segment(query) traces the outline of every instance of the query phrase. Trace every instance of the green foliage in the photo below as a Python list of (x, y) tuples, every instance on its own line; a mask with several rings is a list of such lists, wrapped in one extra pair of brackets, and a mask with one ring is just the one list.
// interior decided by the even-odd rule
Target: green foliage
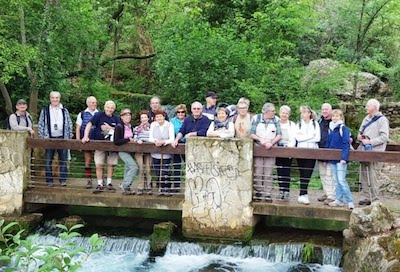
[(312, 260), (314, 252), (314, 245), (311, 243), (306, 243), (303, 248), (302, 255), (302, 262), (305, 263), (310, 263)]
[(0, 222), (0, 261), (8, 265), (7, 271), (26, 271), (33, 268), (37, 271), (77, 271), (85, 260), (92, 254), (99, 252), (104, 243), (97, 234), (93, 234), (89, 239), (90, 249), (86, 251), (83, 247), (78, 247), (76, 242), (71, 240), (75, 237), (80, 237), (79, 233), (74, 231), (84, 226), (80, 224), (73, 226), (69, 229), (65, 225), (57, 224), (57, 227), (64, 231), (59, 234), (59, 237), (62, 241), (61, 245), (38, 245), (37, 242), (38, 235), (32, 235), (25, 239), (21, 239), (21, 235), (24, 230), (21, 230), (15, 234), (10, 233), (10, 229), (18, 224), (13, 222), (5, 226), (3, 218)]

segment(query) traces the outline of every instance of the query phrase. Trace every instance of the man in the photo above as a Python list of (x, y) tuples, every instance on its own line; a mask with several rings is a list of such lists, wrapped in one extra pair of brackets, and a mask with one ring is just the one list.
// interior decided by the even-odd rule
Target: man
[(179, 141), (185, 142), (186, 138), (196, 136), (201, 136), (205, 137), (210, 124), (210, 120), (206, 116), (202, 115), (202, 104), (197, 101), (191, 104), (191, 109), (192, 115), (185, 118), (183, 124), (178, 133), (174, 141), (171, 145), (174, 149), (177, 146)]
[(203, 107), (202, 112), (203, 115), (207, 116), (208, 119), (212, 121), (213, 119), (214, 121), (215, 114), (216, 112), (217, 96), (215, 92), (208, 92), (206, 98), (206, 103)]
[[(149, 123), (153, 122), (155, 119), (155, 112), (161, 110), (162, 110), (160, 98), (156, 96), (155, 96), (151, 98), (150, 103), (150, 108), (149, 112), (150, 116)], [(168, 115), (166, 115), (165, 118), (166, 121), (169, 121)]]
[[(87, 124), (98, 111), (97, 108), (97, 99), (93, 96), (89, 96), (86, 100), (87, 108), (83, 111), (78, 114), (76, 122), (76, 139), (79, 140), (84, 136), (84, 132)], [(91, 151), (84, 151), (85, 165), (85, 175), (87, 182), (86, 189), (92, 189), (92, 177), (91, 160), (93, 152)], [(89, 138), (93, 138), (93, 127), (89, 134)]]
[[(250, 133), (250, 138), (256, 141), (256, 144), (266, 149), (269, 149), (278, 143), (282, 137), (280, 125), (275, 115), (275, 106), (271, 103), (265, 103), (262, 108), (262, 113), (253, 117)], [(272, 202), (272, 196), (271, 198), (273, 179), (272, 174), (276, 159), (277, 158), (261, 157), (254, 157), (254, 180), (255, 200), (258, 201)]]
[(8, 120), (10, 129), (12, 130), (19, 131), (27, 131), (30, 133), (31, 137), (35, 137), (35, 132), (33, 128), (33, 123), (31, 115), (27, 112), (27, 107), (28, 109), (27, 102), (23, 99), (19, 99), (16, 104), (16, 112), (10, 115)]
[[(367, 103), (365, 108), (368, 115), (363, 120), (360, 127), (358, 137), (357, 137), (360, 142), (358, 149), (361, 150), (385, 151), (388, 139), (389, 139), (389, 120), (379, 111), (380, 107), (380, 103), (375, 99), (370, 99)], [(362, 188), (362, 199), (359, 203), (359, 205), (370, 205), (371, 202), (379, 200), (379, 191), (377, 179), (377, 171), (381, 169), (382, 163), (378, 162), (364, 162), (360, 164), (360, 173), (359, 178)]]
[[(318, 161), (319, 172), (324, 194), (318, 198), (318, 201), (323, 202), (327, 205), (331, 202), (335, 201), (336, 197), (335, 185), (330, 165), (327, 161)], [(331, 121), (332, 106), (328, 103), (324, 103), (321, 107), (321, 117), (319, 121), (320, 131), (321, 138), (319, 144), (319, 148), (326, 148), (327, 141), (329, 133), (329, 124)]]
[[(81, 141), (84, 143), (89, 142), (90, 138), (89, 137), (90, 132), (93, 126), (95, 127), (93, 134), (93, 140), (106, 140), (113, 141), (114, 128), (121, 122), (119, 116), (115, 115), (114, 112), (116, 108), (116, 104), (112, 101), (107, 101), (104, 106), (104, 111), (96, 113), (92, 119), (87, 123), (85, 130), (84, 135)], [(99, 193), (103, 191), (105, 186), (103, 181), (104, 175), (104, 170), (103, 168), (106, 161), (107, 163), (107, 183), (106, 188), (114, 193), (116, 191), (112, 184), (112, 180), (113, 170), (114, 166), (118, 164), (118, 152), (110, 152), (95, 150), (94, 155), (94, 159), (96, 167), (96, 172), (97, 180), (98, 184), (93, 193)]]
[[(73, 134), (72, 127), (72, 122), (68, 110), (62, 106), (60, 102), (61, 96), (59, 92), (53, 91), (50, 94), (50, 105), (44, 107), (41, 111), (39, 119), (39, 138), (52, 139), (71, 139)], [(60, 170), (60, 179), (59, 179), (61, 186), (67, 186), (66, 181), (68, 176), (67, 169), (68, 150), (62, 149), (45, 149), (45, 169), (47, 186), (53, 187), (52, 163), (55, 151), (57, 151), (59, 160)]]

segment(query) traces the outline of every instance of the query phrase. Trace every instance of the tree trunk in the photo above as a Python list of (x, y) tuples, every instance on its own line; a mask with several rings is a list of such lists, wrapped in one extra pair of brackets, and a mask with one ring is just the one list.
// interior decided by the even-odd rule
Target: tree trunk
[(9, 95), (8, 91), (4, 83), (0, 81), (0, 91), (4, 99), (6, 105), (5, 110), (7, 114), (8, 115), (9, 115), (14, 112), (13, 109), (11, 99)]
[[(142, 25), (138, 24), (136, 24), (136, 29), (138, 36), (138, 42), (140, 53), (141, 56), (145, 56), (154, 54), (154, 49), (151, 38), (149, 37), (145, 31), (145, 30)], [(151, 59), (142, 59), (140, 62), (139, 71), (139, 75), (146, 78), (148, 82), (149, 83), (153, 80), (152, 76), (151, 67)], [(147, 94), (149, 90), (145, 88), (144, 93)], [(146, 84), (144, 85), (146, 86), (150, 86), (150, 84)]]
[[(27, 63), (26, 68), (27, 73), (28, 77), (30, 80), (30, 89), (29, 110), (30, 114), (32, 115), (34, 119), (36, 119), (38, 110), (38, 96), (37, 77), (36, 73), (33, 72), (30, 63)], [(19, 8), (20, 30), (21, 38), (21, 42), (22, 46), (27, 44), (26, 33), (25, 23), (24, 10), (22, 6), (20, 6)]]

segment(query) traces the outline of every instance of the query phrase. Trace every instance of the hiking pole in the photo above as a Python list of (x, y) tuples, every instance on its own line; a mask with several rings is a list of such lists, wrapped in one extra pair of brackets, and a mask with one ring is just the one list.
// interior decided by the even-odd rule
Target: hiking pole
[(369, 200), (372, 202), (371, 184), (370, 178), (369, 167), (369, 163), (367, 163), (365, 164), (366, 168), (366, 172), (367, 180), (369, 195)]

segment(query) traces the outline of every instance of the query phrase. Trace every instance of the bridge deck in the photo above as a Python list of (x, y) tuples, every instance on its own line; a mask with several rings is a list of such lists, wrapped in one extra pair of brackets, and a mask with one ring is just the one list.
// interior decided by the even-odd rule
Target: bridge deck
[[(100, 207), (133, 208), (159, 209), (166, 210), (181, 210), (184, 199), (183, 192), (169, 197), (154, 195), (139, 195), (126, 196), (121, 194), (119, 187), (115, 193), (109, 192), (102, 192), (98, 194), (93, 194), (92, 190), (84, 189), (85, 181), (77, 179), (75, 180), (68, 180), (68, 187), (62, 187), (55, 182), (55, 187), (50, 188), (42, 181), (31, 182), (28, 189), (24, 192), (24, 202), (35, 204), (50, 204), (73, 205)], [(253, 202), (254, 214), (261, 215), (267, 215), (321, 219), (343, 221), (348, 221), (350, 216), (351, 211), (346, 208), (342, 208), (330, 207), (322, 203), (317, 201), (317, 197), (321, 195), (323, 191), (313, 190), (309, 190), (311, 205), (305, 205), (297, 203), (298, 190), (294, 189), (291, 193), (291, 198), (289, 202), (272, 201), (274, 203)], [(399, 212), (400, 203), (399, 199), (386, 196), (381, 199), (390, 209)], [(355, 204), (357, 204), (360, 198), (358, 193), (352, 193)]]

